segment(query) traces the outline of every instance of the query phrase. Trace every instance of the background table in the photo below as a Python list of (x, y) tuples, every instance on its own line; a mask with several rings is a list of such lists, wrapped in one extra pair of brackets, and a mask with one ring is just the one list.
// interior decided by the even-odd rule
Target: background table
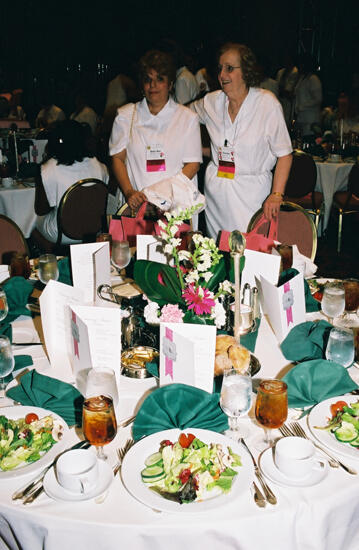
[(317, 172), (317, 180), (315, 190), (323, 193), (325, 208), (323, 229), (326, 230), (329, 220), (330, 212), (333, 200), (334, 193), (337, 191), (346, 189), (348, 184), (348, 177), (353, 164), (354, 163), (346, 163), (342, 162), (338, 163), (326, 162), (316, 162)]
[(20, 228), (26, 238), (30, 237), (31, 232), (35, 226), (37, 216), (36, 216), (34, 207), (35, 195), (35, 187), (28, 187), (20, 183), (16, 183), (13, 187), (5, 189), (1, 184), (0, 187), (0, 214), (5, 215), (14, 221)]

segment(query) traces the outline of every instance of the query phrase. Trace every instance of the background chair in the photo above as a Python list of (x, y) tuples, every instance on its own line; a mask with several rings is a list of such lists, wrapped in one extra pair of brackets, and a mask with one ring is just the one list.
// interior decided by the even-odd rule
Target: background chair
[[(281, 206), (278, 218), (278, 233), (277, 240), (281, 243), (291, 245), (296, 244), (300, 253), (314, 261), (317, 248), (317, 230), (311, 215), (302, 207), (294, 203), (284, 201)], [(259, 217), (264, 213), (262, 208), (252, 216), (247, 229), (247, 233), (251, 231)], [(269, 221), (261, 227), (261, 232), (267, 235), (270, 223)]]
[(29, 250), (24, 236), (20, 228), (11, 219), (4, 215), (0, 215), (0, 264), (10, 264), (10, 259), (13, 252), (23, 253), (24, 254), (29, 255)]
[(338, 226), (337, 249), (338, 254), (341, 250), (343, 216), (351, 214), (359, 214), (359, 164), (354, 164), (348, 176), (348, 191), (338, 191), (334, 194), (333, 201), (333, 206), (338, 212)]
[(293, 159), (291, 169), (285, 189), (284, 200), (297, 204), (309, 212), (315, 219), (315, 225), (318, 231), (320, 218), (324, 216), (324, 202), (322, 192), (315, 191), (315, 187), (317, 178), (317, 171), (315, 163), (313, 159), (310, 155), (299, 150), (293, 151)]
[(106, 211), (108, 193), (108, 189), (105, 183), (100, 180), (91, 178), (87, 178), (79, 181), (72, 185), (64, 194), (60, 202), (57, 214), (58, 236), (56, 246), (60, 246), (63, 235), (75, 240), (79, 240), (83, 242), (88, 242), (95, 241), (98, 232), (107, 230)]

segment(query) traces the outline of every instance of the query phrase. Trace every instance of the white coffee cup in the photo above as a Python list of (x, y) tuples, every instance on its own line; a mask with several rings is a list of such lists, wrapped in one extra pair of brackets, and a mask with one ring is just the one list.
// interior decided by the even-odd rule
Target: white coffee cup
[(96, 486), (99, 476), (98, 462), (96, 456), (91, 450), (81, 449), (67, 451), (62, 454), (56, 462), (56, 476), (60, 485), (71, 492), (79, 494), (88, 492)]
[(9, 188), (13, 186), (14, 181), (12, 177), (4, 177), (6, 178), (2, 178), (2, 184), (4, 188)]
[(314, 470), (312, 469), (318, 470), (322, 468), (320, 461), (316, 459), (316, 453), (315, 448), (312, 442), (306, 439), (299, 437), (286, 437), (278, 440), (275, 447), (274, 458), (275, 464), (282, 474), (289, 478), (296, 479), (302, 479), (308, 476)]

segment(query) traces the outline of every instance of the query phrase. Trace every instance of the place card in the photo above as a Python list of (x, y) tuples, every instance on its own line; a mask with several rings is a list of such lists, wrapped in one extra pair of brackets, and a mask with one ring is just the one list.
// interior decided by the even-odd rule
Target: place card
[(103, 284), (111, 285), (110, 266), (110, 261), (109, 242), (96, 242), (94, 243), (72, 245), (70, 246), (72, 274), (74, 288), (79, 288), (83, 290), (84, 296), (84, 302), (100, 304), (104, 302), (97, 296), (97, 287)]
[(137, 260), (146, 260), (169, 265), (173, 265), (173, 258), (165, 254), (163, 250), (163, 241), (158, 237), (150, 235), (136, 235), (136, 256)]
[(182, 323), (160, 323), (160, 386), (167, 385), (173, 383), (181, 383), (193, 386), (206, 391), (212, 394), (213, 388), (213, 383), (216, 339), (216, 326)]
[(260, 290), (259, 294), (261, 302), (263, 303), (263, 308), (267, 313), (274, 332), (279, 342), (281, 342), (293, 327), (305, 321), (305, 306), (304, 281), (302, 273), (299, 273), (283, 284), (278, 286), (268, 281), (262, 276), (257, 281), (257, 285)]
[(281, 255), (268, 254), (247, 249), (244, 251), (245, 261), (245, 265), (241, 274), (241, 287), (243, 288), (246, 283), (249, 283), (251, 287), (256, 286), (256, 278), (264, 277), (268, 281), (275, 285), (278, 281), (280, 271)]

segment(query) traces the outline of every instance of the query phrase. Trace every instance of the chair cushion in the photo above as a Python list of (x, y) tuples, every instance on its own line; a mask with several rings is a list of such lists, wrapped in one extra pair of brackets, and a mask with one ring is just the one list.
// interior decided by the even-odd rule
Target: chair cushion
[(337, 208), (343, 208), (347, 210), (358, 210), (359, 212), (359, 198), (352, 194), (348, 202), (348, 198), (350, 194), (348, 191), (339, 191), (334, 194), (333, 203)]
[(292, 202), (301, 206), (305, 209), (313, 210), (313, 198), (314, 200), (315, 209), (319, 211), (323, 203), (323, 194), (319, 192), (315, 191), (313, 193), (311, 192), (304, 196), (300, 197), (293, 197), (285, 196), (284, 199), (286, 201)]

